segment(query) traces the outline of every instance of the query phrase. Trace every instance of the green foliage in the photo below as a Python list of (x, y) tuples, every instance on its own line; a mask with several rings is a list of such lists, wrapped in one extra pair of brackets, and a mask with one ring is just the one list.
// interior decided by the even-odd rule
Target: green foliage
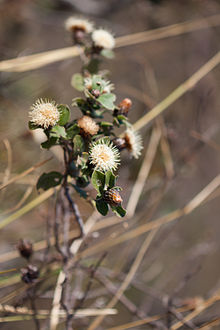
[(116, 97), (114, 94), (110, 93), (108, 94), (102, 94), (97, 100), (103, 107), (109, 110), (114, 110), (115, 106), (114, 104)]
[(92, 175), (91, 180), (92, 184), (97, 191), (100, 196), (102, 195), (105, 187), (105, 174), (99, 171), (95, 170)]
[(65, 138), (66, 136), (66, 132), (64, 127), (62, 126), (57, 125), (55, 126), (51, 129), (50, 134), (53, 137), (58, 138), (62, 137)]
[(70, 110), (69, 110), (68, 106), (64, 105), (59, 105), (58, 108), (59, 114), (60, 112), (60, 116), (59, 120), (58, 125), (63, 126), (69, 121), (70, 114)]
[(83, 152), (84, 150), (84, 142), (83, 138), (79, 135), (75, 135), (74, 139), (73, 140), (74, 145), (74, 149), (73, 149), (75, 154), (79, 154)]
[(114, 175), (111, 171), (107, 171), (109, 172), (106, 172), (105, 177), (105, 183), (106, 189), (109, 188), (110, 188), (110, 189), (114, 187), (116, 179), (116, 175), (115, 177)]
[(103, 49), (101, 52), (101, 55), (109, 59), (113, 59), (114, 57), (114, 52), (111, 50), (107, 49)]
[(96, 207), (98, 212), (104, 216), (106, 216), (108, 212), (108, 204), (102, 199), (97, 199), (96, 202)]
[(73, 75), (71, 80), (71, 84), (75, 89), (79, 91), (83, 91), (84, 89), (84, 80), (82, 75), (78, 73), (77, 73)]
[(71, 125), (67, 128), (66, 129), (66, 135), (67, 139), (73, 139), (75, 135), (77, 135), (80, 131), (80, 130), (77, 124), (75, 123)]
[(42, 143), (41, 142), (41, 147), (45, 149), (48, 149), (53, 146), (56, 145), (58, 138), (53, 136), (51, 137), (49, 137), (48, 140)]
[(116, 207), (115, 206), (111, 206), (112, 211), (118, 216), (120, 217), (124, 217), (126, 215), (126, 211), (121, 205)]
[(40, 128), (40, 126), (33, 123), (34, 122), (29, 121), (28, 124), (30, 130), (34, 130), (38, 128)]
[(37, 185), (37, 189), (40, 189), (47, 190), (60, 184), (62, 180), (63, 176), (61, 173), (54, 171), (53, 172), (45, 173), (42, 174), (38, 180)]

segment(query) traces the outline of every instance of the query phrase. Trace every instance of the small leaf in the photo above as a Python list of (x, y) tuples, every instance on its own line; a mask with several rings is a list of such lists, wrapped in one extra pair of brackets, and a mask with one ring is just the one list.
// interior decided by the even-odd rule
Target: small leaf
[(30, 130), (34, 130), (41, 127), (42, 126), (37, 125), (30, 121), (29, 120), (28, 125)]
[(73, 75), (71, 80), (71, 84), (75, 89), (79, 91), (83, 91), (84, 89), (84, 83), (83, 76), (81, 74), (77, 73)]
[(46, 141), (42, 143), (41, 142), (41, 147), (45, 149), (48, 149), (53, 146), (56, 145), (57, 139), (59, 138), (55, 137), (51, 136), (53, 137), (51, 137)]
[(103, 189), (104, 191), (105, 183), (105, 176), (102, 172), (94, 170), (91, 179), (92, 184), (99, 194), (102, 195)]
[(120, 217), (124, 217), (126, 214), (126, 210), (122, 208), (124, 207), (120, 206), (116, 206), (118, 207), (112, 206), (111, 208), (114, 213), (118, 216)]
[(106, 172), (105, 177), (105, 183), (108, 189), (109, 187), (110, 189), (114, 187), (116, 178), (111, 171), (107, 171), (109, 172)]
[(59, 138), (60, 137), (64, 137), (65, 139), (66, 135), (66, 132), (64, 127), (58, 125), (54, 126), (51, 130), (51, 136)]
[(96, 201), (96, 207), (99, 213), (103, 215), (104, 217), (108, 212), (108, 205), (103, 199), (99, 199), (97, 200)]
[(107, 93), (109, 94), (102, 94), (97, 100), (103, 107), (110, 110), (114, 110), (115, 107), (114, 102), (116, 98), (117, 97), (113, 94), (111, 93)]
[(113, 126), (113, 124), (109, 122), (103, 121), (100, 123), (100, 126), (105, 127)]
[(79, 154), (83, 152), (84, 150), (84, 143), (83, 138), (79, 135), (75, 135), (74, 140), (73, 138), (74, 148), (74, 153)]
[(80, 130), (77, 124), (74, 124), (72, 125), (66, 129), (66, 134), (68, 139), (73, 139), (75, 135), (77, 135), (80, 131)]
[(37, 185), (37, 189), (43, 188), (41, 189), (46, 190), (52, 187), (54, 187), (60, 184), (62, 180), (63, 176), (61, 173), (54, 171), (53, 172), (45, 173), (42, 174), (38, 180)]
[(68, 122), (70, 115), (70, 111), (68, 107), (69, 106), (63, 105), (59, 105), (58, 108), (58, 110), (60, 114), (60, 118), (58, 122), (58, 125), (63, 126)]
[(101, 55), (109, 59), (113, 59), (114, 57), (114, 52), (111, 50), (107, 49), (103, 49), (101, 52)]

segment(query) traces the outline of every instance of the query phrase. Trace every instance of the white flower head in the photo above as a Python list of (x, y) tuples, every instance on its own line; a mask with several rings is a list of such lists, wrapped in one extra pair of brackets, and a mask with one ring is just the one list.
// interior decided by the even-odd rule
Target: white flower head
[(78, 126), (83, 130), (85, 134), (94, 135), (99, 131), (99, 127), (94, 120), (90, 117), (85, 115), (86, 116), (84, 116), (78, 120)]
[(49, 127), (49, 126), (53, 126), (59, 121), (60, 115), (56, 104), (55, 101), (43, 100), (44, 99), (39, 99), (32, 105), (30, 113), (29, 111), (30, 121), (34, 124), (40, 126), (45, 129)]
[(109, 139), (105, 138), (102, 138), (95, 142), (94, 142), (90, 148), (90, 157), (89, 155), (90, 163), (95, 166), (95, 170), (99, 170), (103, 172), (111, 170), (115, 170), (118, 166), (120, 162), (120, 154), (118, 150)]
[(127, 129), (124, 134), (123, 138), (125, 139), (127, 148), (131, 154), (135, 159), (138, 159), (141, 154), (141, 150), (143, 149), (143, 145), (141, 136), (131, 128), (127, 128)]
[(93, 31), (92, 35), (92, 39), (94, 43), (95, 46), (106, 49), (113, 49), (115, 45), (115, 40), (112, 34), (109, 32), (103, 29), (98, 29), (94, 31)]
[(113, 84), (109, 81), (105, 79), (104, 80), (101, 76), (95, 75), (92, 77), (86, 77), (84, 80), (84, 86), (87, 90), (91, 91), (93, 88), (96, 89), (100, 90), (101, 93), (111, 93), (111, 92), (114, 88), (114, 84)]
[(69, 32), (76, 30), (81, 30), (86, 33), (91, 33), (93, 30), (94, 24), (88, 20), (78, 17), (73, 17), (75, 16), (71, 17), (70, 17), (66, 20), (65, 25), (66, 30), (71, 31)]

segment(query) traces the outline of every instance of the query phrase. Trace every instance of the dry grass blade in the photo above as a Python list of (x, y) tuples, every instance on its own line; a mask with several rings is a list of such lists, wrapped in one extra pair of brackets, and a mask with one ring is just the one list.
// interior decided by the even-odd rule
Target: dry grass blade
[(28, 169), (12, 178), (5, 183), (4, 183), (0, 186), (0, 190), (6, 187), (10, 184), (13, 183), (18, 180), (29, 174), (38, 168), (42, 166), (46, 163), (52, 159), (52, 157), (48, 158), (50, 159), (45, 160), (42, 162), (36, 164), (32, 166)]
[(77, 258), (87, 257), (99, 252), (104, 251), (109, 248), (119, 244), (125, 241), (132, 239), (141, 235), (156, 228), (160, 227), (176, 220), (180, 217), (188, 214), (204, 202), (220, 185), (220, 175), (218, 175), (199, 193), (184, 207), (182, 209), (178, 209), (170, 213), (155, 220), (140, 226), (116, 238), (112, 238), (105, 241), (106, 242), (101, 242), (77, 254)]
[(219, 52), (214, 56), (207, 62), (197, 71), (188, 79), (182, 84), (180, 85), (170, 94), (162, 101), (159, 103), (151, 110), (145, 115), (138, 120), (134, 125), (134, 129), (138, 130), (142, 128), (159, 115), (178, 99), (188, 91), (194, 87), (201, 79), (217, 66), (220, 62), (220, 52)]
[[(122, 47), (136, 44), (160, 39), (175, 36), (194, 31), (220, 25), (220, 15), (215, 15), (206, 18), (183, 23), (181, 23), (161, 28), (142, 32), (121, 37), (116, 39), (116, 47)], [(39, 54), (31, 55), (9, 60), (1, 61), (0, 64), (0, 71), (17, 72), (22, 72), (31, 70), (36, 69), (45, 65), (66, 59), (74, 57), (79, 55), (82, 50), (78, 47), (73, 46), (61, 49), (51, 51), (43, 52)]]
[(18, 203), (13, 207), (1, 213), (0, 216), (6, 215), (17, 210), (18, 209), (22, 206), (31, 194), (33, 190), (33, 187), (31, 186), (29, 186), (26, 190), (24, 194)]
[(12, 165), (12, 151), (10, 143), (8, 139), (4, 139), (3, 142), (7, 151), (8, 164), (4, 174), (3, 180), (3, 184), (6, 184), (6, 186), (9, 179), (11, 173)]
[(40, 204), (46, 200), (53, 195), (54, 191), (54, 189), (49, 189), (33, 200), (29, 203), (24, 206), (14, 213), (12, 214), (8, 217), (4, 219), (0, 222), (0, 229), (2, 229), (6, 226), (20, 217), (27, 213)]
[(171, 325), (171, 330), (176, 330), (180, 328), (184, 323), (184, 322), (192, 320), (192, 319), (198, 315), (203, 311), (212, 305), (216, 302), (220, 300), (220, 295), (218, 294), (217, 294), (208, 299), (198, 306), (194, 311), (190, 313), (186, 316), (184, 317), (182, 321), (179, 321), (172, 326)]
[(134, 215), (139, 198), (144, 187), (145, 183), (150, 171), (157, 149), (161, 136), (161, 130), (157, 128), (154, 128), (150, 139), (147, 151), (140, 170), (136, 181), (131, 192), (129, 200), (127, 206), (127, 213), (128, 217), (132, 217)]
[[(131, 267), (128, 273), (115, 295), (107, 305), (106, 308), (110, 308), (114, 307), (124, 292), (130, 284), (139, 266), (142, 261), (147, 250), (155, 235), (158, 230), (158, 228), (154, 230), (146, 237)], [(104, 318), (104, 316), (99, 316), (94, 320), (88, 328), (88, 330), (92, 330), (95, 329), (100, 325)]]
[(0, 62), (0, 71), (15, 72), (23, 72), (39, 68), (46, 65), (62, 60), (66, 59), (80, 55), (81, 51), (81, 48), (74, 46), (73, 47), (69, 47), (61, 49), (59, 49), (51, 51), (44, 52), (37, 54), (31, 55), (9, 60), (7, 60)]
[(169, 26), (156, 29), (137, 33), (126, 36), (124, 36), (117, 38), (117, 47), (121, 47), (133, 45), (145, 42), (149, 42), (155, 40), (176, 36), (198, 30), (208, 28), (212, 26), (218, 26), (220, 23), (220, 15), (215, 15), (209, 17), (192, 21), (175, 24)]
[[(53, 299), (51, 314), (50, 319), (50, 330), (54, 330), (56, 329), (59, 322), (59, 316), (60, 304), (62, 293), (62, 287), (63, 283), (65, 280), (65, 274), (62, 270), (58, 276)], [(88, 219), (84, 227), (84, 231), (85, 235), (83, 239), (79, 239), (73, 242), (70, 248), (70, 250), (74, 256), (76, 254), (82, 243), (85, 238), (94, 226), (100, 215), (96, 212), (94, 212), (92, 216)]]

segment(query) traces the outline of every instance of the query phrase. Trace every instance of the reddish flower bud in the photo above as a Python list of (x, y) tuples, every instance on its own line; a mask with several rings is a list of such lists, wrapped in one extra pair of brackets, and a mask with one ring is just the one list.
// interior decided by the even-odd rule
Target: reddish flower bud
[(115, 115), (122, 115), (127, 116), (130, 108), (131, 108), (132, 104), (132, 101), (128, 98), (126, 98), (119, 103), (121, 104), (119, 104), (117, 109), (115, 109), (114, 114)]
[(108, 189), (108, 190), (104, 192), (104, 200), (111, 206), (119, 206), (122, 202), (123, 201), (119, 193), (116, 189)]

